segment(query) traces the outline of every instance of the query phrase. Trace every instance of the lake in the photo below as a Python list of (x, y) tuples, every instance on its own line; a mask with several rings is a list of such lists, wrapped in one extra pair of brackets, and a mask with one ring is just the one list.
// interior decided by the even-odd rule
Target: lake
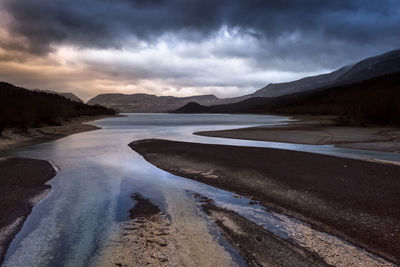
[[(130, 208), (135, 204), (130, 196), (138, 191), (170, 216), (172, 223), (181, 223), (183, 229), (188, 226), (184, 218), (194, 217), (205, 246), (213, 241), (212, 245), (226, 251), (227, 259), (239, 265), (243, 265), (243, 261), (219, 235), (217, 228), (200, 213), (192, 193), (196, 192), (214, 199), (218, 204), (236, 211), (283, 238), (288, 238), (293, 231), (304, 231), (304, 223), (272, 213), (257, 205), (249, 207), (247, 200), (234, 198), (231, 193), (170, 174), (153, 166), (128, 147), (129, 142), (140, 139), (155, 138), (206, 143), (280, 148), (356, 158), (379, 159), (400, 162), (400, 155), (396, 154), (339, 148), (331, 146), (320, 146), (238, 140), (195, 136), (192, 132), (264, 125), (282, 125), (291, 120), (286, 117), (263, 115), (187, 115), (165, 114), (126, 114), (126, 116), (102, 119), (91, 123), (103, 129), (76, 134), (57, 140), (12, 151), (12, 155), (49, 160), (59, 169), (55, 178), (48, 183), (53, 187), (51, 193), (35, 206), (20, 232), (13, 241), (6, 255), (4, 266), (81, 266), (96, 265), (110, 237), (121, 222), (127, 220)], [(328, 240), (332, 238), (341, 246), (346, 246), (332, 236), (327, 235)], [(277, 226), (277, 221), (283, 222), (281, 226)]]

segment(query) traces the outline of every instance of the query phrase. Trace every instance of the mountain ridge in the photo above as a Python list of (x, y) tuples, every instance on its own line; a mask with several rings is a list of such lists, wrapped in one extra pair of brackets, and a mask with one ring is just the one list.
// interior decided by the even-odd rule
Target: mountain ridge
[(59, 95), (64, 97), (68, 99), (79, 103), (83, 103), (83, 100), (73, 93), (69, 92), (60, 92), (52, 90), (45, 90), (37, 89), (33, 89), (33, 91), (42, 92), (44, 92)]
[(278, 83), (271, 83), (264, 87), (250, 94), (231, 98), (219, 98), (214, 95), (201, 95), (185, 97), (165, 96), (160, 96), (145, 94), (133, 94), (129, 95), (119, 94), (101, 94), (89, 100), (87, 104), (98, 104), (119, 110), (121, 112), (168, 112), (182, 107), (190, 102), (195, 102), (201, 105), (209, 106), (235, 103), (255, 97), (275, 97), (318, 89), (322, 90), (325, 88), (353, 83), (391, 73), (400, 72), (400, 48), (375, 56), (367, 58), (355, 63), (344, 66), (332, 72), (311, 76), (288, 82)]
[(21, 87), (5, 82), (0, 82), (0, 137), (2, 131), (6, 128), (19, 128), (26, 129), (32, 127), (38, 127), (42, 125), (61, 125), (63, 121), (67, 121), (73, 118), (83, 116), (106, 115), (115, 115), (117, 111), (98, 105), (89, 105), (71, 100), (59, 94), (42, 90), (32, 90)]
[(400, 72), (396, 72), (349, 84), (335, 86), (326, 88), (294, 93), (276, 97), (254, 97), (235, 103), (221, 105), (205, 106), (192, 102), (172, 112), (175, 113), (226, 113), (235, 114), (240, 113), (263, 114), (297, 114), (320, 115), (332, 115), (337, 117), (337, 122), (341, 124), (354, 125), (385, 124), (383, 125), (396, 125), (400, 124), (400, 107), (399, 103), (400, 95)]
[(128, 94), (112, 93), (108, 94), (100, 94), (90, 100), (86, 103), (91, 105), (98, 104), (115, 108), (122, 112), (166, 112), (177, 108), (184, 105), (189, 102), (197, 101), (203, 104), (208, 105), (216, 104), (220, 100), (216, 96), (211, 94), (207, 95), (200, 95), (184, 97), (166, 96), (155, 96), (157, 95), (139, 93), (135, 94)]

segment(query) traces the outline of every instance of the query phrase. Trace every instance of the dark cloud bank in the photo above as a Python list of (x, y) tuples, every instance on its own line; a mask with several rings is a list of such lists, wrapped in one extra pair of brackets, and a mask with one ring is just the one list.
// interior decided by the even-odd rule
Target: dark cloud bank
[[(28, 48), (31, 53), (47, 53), (53, 44), (65, 43), (83, 47), (108, 48), (122, 48), (128, 36), (152, 42), (162, 35), (168, 33), (175, 35), (178, 40), (204, 39), (222, 27), (233, 30), (238, 34), (255, 36), (266, 49), (254, 52), (256, 58), (269, 56), (314, 62), (318, 61), (323, 67), (329, 67), (349, 58), (361, 57), (368, 53), (381, 52), (399, 47), (400, 41), (400, 2), (395, 0), (372, 1), (331, 1), (309, 0), (302, 1), (292, 0), (274, 1), (250, 0), (220, 0), (216, 1), (206, 0), (61, 0), (39, 0), (35, 1), (25, 0), (3, 0), (3, 7), (14, 19), (10, 29), (13, 34), (26, 37), (29, 42)], [(220, 51), (220, 53), (232, 53), (238, 57), (247, 51), (228, 51)], [(336, 53), (335, 60), (329, 55)]]
[[(400, 0), (353, 0), (349, 1), (329, 0), (122, 0), (0, 0), (0, 79), (5, 80), (24, 86), (77, 92), (87, 98), (102, 92), (122, 92), (127, 93), (144, 92), (158, 94), (184, 95), (213, 93), (223, 97), (248, 94), (272, 82), (281, 82), (330, 71), (373, 55), (400, 48)], [(59, 67), (53, 71), (47, 68), (51, 63)]]

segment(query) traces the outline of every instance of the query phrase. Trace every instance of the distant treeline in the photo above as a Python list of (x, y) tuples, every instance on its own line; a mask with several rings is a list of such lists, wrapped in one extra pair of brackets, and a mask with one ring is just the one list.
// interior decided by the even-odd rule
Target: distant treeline
[(356, 83), (328, 88), (324, 88), (272, 98), (251, 98), (237, 103), (207, 107), (194, 103), (190, 103), (175, 111), (177, 113), (226, 113), (285, 114), (336, 115), (339, 123), (349, 125), (368, 125), (372, 124), (389, 125), (400, 124), (400, 73), (394, 73)]
[(57, 94), (38, 91), (33, 91), (14, 86), (8, 83), (0, 82), (0, 134), (3, 129), (7, 127), (15, 127), (22, 128), (35, 127), (43, 125), (59, 125), (63, 122), (72, 118), (84, 115), (115, 115), (117, 111), (102, 106), (96, 105), (92, 106), (70, 100)]

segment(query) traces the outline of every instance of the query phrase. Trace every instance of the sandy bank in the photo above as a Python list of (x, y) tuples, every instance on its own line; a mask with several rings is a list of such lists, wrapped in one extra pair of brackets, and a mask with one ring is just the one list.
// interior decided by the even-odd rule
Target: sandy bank
[(170, 222), (163, 212), (156, 206), (147, 199), (139, 194), (134, 194), (132, 197), (136, 202), (135, 206), (130, 210), (130, 219), (122, 223), (117, 230), (111, 237), (111, 242), (108, 242), (107, 247), (103, 250), (101, 258), (96, 263), (97, 266), (142, 266), (146, 265), (157, 266), (166, 266), (171, 264), (172, 258), (167, 248), (170, 238)]
[(49, 180), (54, 177), (56, 173), (53, 167), (49, 162), (42, 160), (23, 158), (9, 158), (5, 159), (0, 159), (0, 181), (1, 185), (0, 190), (0, 264), (4, 259), (5, 253), (14, 236), (19, 232), (26, 218), (31, 213), (32, 207), (50, 192), (50, 186), (44, 184)]
[(47, 126), (36, 128), (30, 128), (25, 131), (18, 129), (6, 129), (0, 137), (0, 151), (17, 147), (32, 145), (57, 139), (73, 134), (88, 131), (100, 129), (94, 125), (84, 124), (87, 122), (100, 119), (107, 117), (103, 115), (96, 116), (84, 116), (77, 118), (73, 119), (69, 122), (65, 122), (62, 126)]
[(230, 244), (238, 249), (245, 259), (249, 266), (328, 266), (324, 262), (315, 255), (296, 246), (286, 241), (276, 237), (261, 227), (237, 214), (237, 213), (216, 206), (212, 200), (197, 194), (195, 197), (199, 199), (202, 203), (202, 208), (219, 227)]
[(285, 126), (263, 126), (235, 129), (230, 130), (197, 132), (193, 134), (204, 136), (228, 138), (252, 140), (265, 141), (282, 142), (302, 144), (321, 145), (335, 145), (340, 147), (391, 152), (400, 152), (400, 128), (386, 127), (356, 127), (336, 126), (328, 119), (308, 117), (306, 118), (300, 117), (302, 120), (292, 122)]
[(133, 142), (129, 145), (147, 160), (158, 167), (174, 174), (203, 182), (217, 187), (260, 200), (262, 204), (277, 211), (281, 211), (310, 223), (317, 228), (337, 235), (372, 252), (388, 258), (397, 263), (400, 262), (400, 211), (398, 207), (400, 186), (400, 166), (376, 163), (301, 152), (274, 149), (201, 144), (150, 139)]
[(130, 211), (130, 219), (120, 223), (112, 234), (110, 240), (95, 261), (95, 266), (189, 266), (237, 266), (225, 249), (217, 243), (199, 217), (184, 217), (186, 221), (177, 221), (176, 212), (185, 214), (185, 208), (174, 211), (173, 207), (167, 207), (167, 214), (163, 212), (149, 200), (141, 195), (137, 193), (132, 196), (136, 203)]

